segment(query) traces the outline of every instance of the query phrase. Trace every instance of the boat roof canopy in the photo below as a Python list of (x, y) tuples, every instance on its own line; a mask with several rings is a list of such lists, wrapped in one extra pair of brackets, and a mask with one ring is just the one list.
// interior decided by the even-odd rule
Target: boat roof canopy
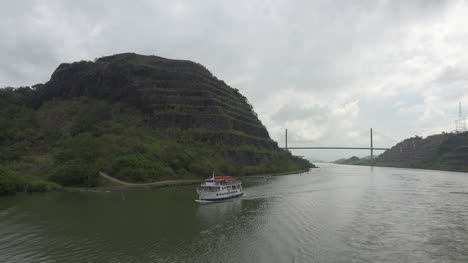
[(230, 176), (216, 176), (213, 178), (218, 179), (231, 180), (234, 178)]

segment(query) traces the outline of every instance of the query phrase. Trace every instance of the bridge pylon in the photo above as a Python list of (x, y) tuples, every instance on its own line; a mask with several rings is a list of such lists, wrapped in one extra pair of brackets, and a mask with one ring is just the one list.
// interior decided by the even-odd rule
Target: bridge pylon
[(373, 163), (373, 130), (374, 129), (370, 128), (370, 154), (371, 166)]
[(285, 129), (285, 149), (288, 150), (287, 139), (288, 138), (287, 129)]

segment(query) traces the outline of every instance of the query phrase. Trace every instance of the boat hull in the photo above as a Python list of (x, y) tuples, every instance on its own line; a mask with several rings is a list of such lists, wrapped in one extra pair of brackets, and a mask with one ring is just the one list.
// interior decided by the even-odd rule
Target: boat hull
[(243, 195), (243, 193), (242, 192), (234, 195), (221, 197), (211, 198), (201, 198), (201, 197), (196, 201), (206, 201), (213, 202), (222, 201), (239, 197)]
[(198, 190), (199, 198), (201, 200), (210, 200), (208, 201), (215, 200), (223, 200), (232, 198), (240, 196), (243, 192), (242, 193), (242, 189), (238, 188), (239, 189), (230, 189), (219, 187), (220, 189), (217, 191), (204, 191)]

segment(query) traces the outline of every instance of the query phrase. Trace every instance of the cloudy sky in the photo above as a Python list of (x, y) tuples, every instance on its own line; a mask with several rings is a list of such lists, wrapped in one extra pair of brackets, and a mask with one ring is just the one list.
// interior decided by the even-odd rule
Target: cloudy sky
[[(459, 101), (468, 108), (468, 1), (408, 0), (310, 1), (254, 1), (250, 0), (224, 1), (211, 0), (197, 1), (119, 1), (25, 0), (3, 2), (0, 13), (0, 87), (27, 85), (46, 82), (58, 64), (125, 52), (131, 52), (177, 59), (189, 59), (203, 64), (220, 79), (242, 92), (249, 100), (274, 139), (284, 145), (284, 129), (288, 128), (290, 146), (367, 146), (369, 142), (369, 127), (376, 131), (375, 146), (390, 147), (402, 139), (416, 135), (424, 136), (454, 130)], [(331, 151), (293, 151), (297, 154), (330, 160), (353, 155), (364, 156), (369, 152)]]

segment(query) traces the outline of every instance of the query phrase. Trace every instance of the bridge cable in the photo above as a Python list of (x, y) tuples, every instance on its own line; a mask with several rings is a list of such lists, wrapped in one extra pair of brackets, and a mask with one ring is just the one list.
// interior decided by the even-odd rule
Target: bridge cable
[(383, 137), (384, 138), (391, 141), (392, 143), (396, 143), (400, 141), (398, 140), (397, 140), (387, 135), (386, 135), (379, 131), (376, 131), (374, 128), (373, 130), (374, 134), (376, 134)]

